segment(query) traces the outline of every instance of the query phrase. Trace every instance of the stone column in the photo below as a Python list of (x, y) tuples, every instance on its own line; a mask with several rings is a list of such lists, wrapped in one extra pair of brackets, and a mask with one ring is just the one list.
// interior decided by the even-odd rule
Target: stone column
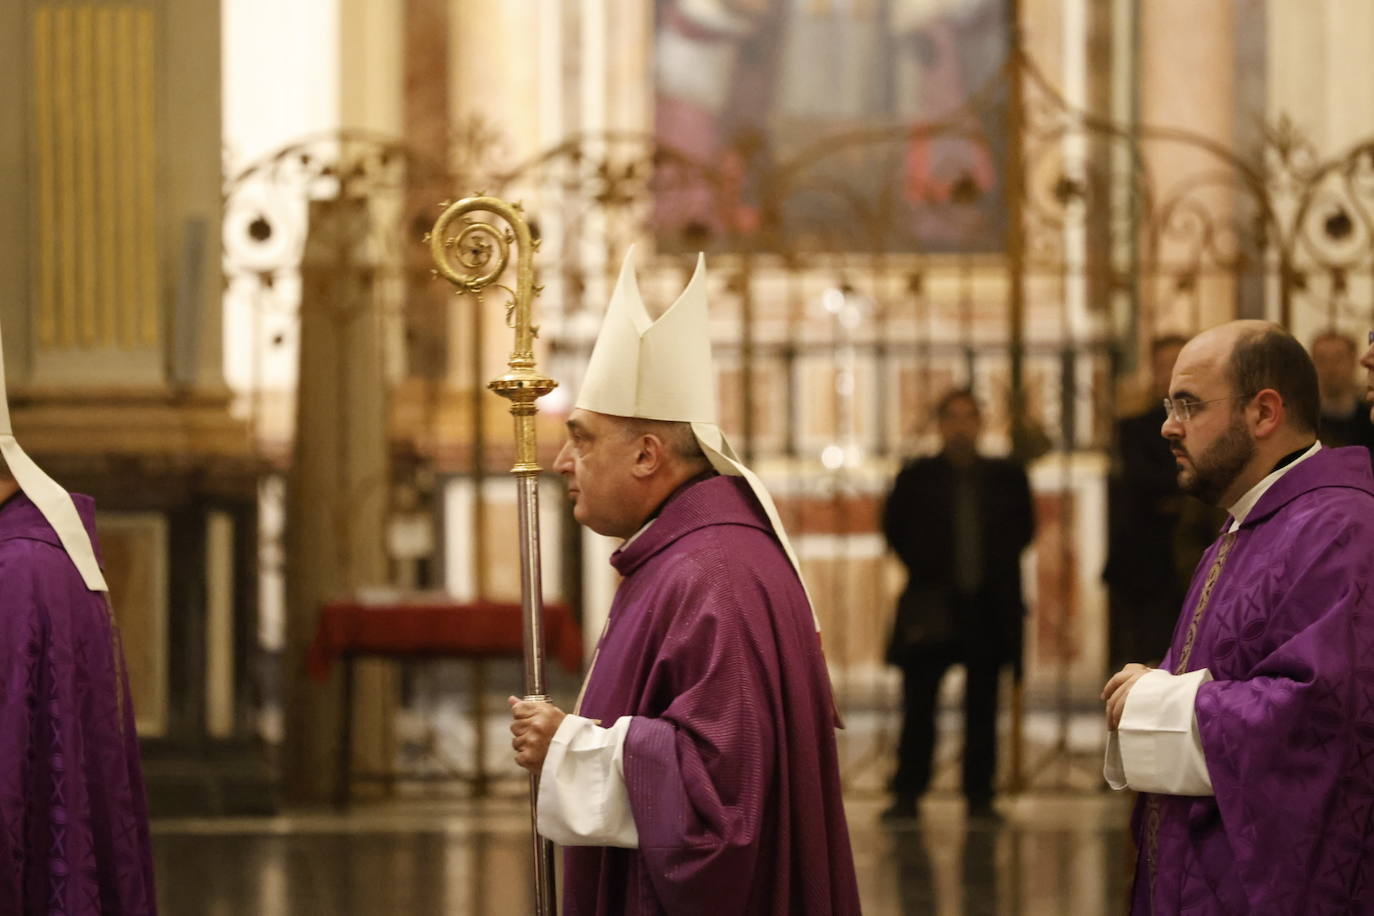
[[(309, 233), (301, 263), (300, 344), (295, 448), (287, 499), (287, 699), (283, 781), (289, 800), (306, 803), (331, 797), (338, 780), (336, 749), (341, 733), (339, 676), (325, 687), (306, 680), (303, 653), (313, 637), (322, 603), (356, 595), (360, 588), (389, 584), (386, 535), (392, 483), (388, 458), (388, 342), (394, 340), (395, 271), (382, 237), (394, 230), (389, 188), (372, 200), (350, 194), (346, 181), (339, 198), (310, 202)], [(338, 0), (338, 127), (396, 137), (402, 125), (403, 3), (399, 0)], [(395, 768), (394, 718), (398, 681), (392, 662), (364, 661), (356, 664), (352, 715), (354, 771), (376, 774)]]
[[(508, 171), (531, 159), (545, 145), (540, 125), (540, 69), (555, 64), (535, 54), (543, 25), (536, 2), (492, 4), (483, 0), (452, 0), (449, 5), (450, 46), (448, 64), (448, 96), (450, 124), (459, 133), (479, 125), (495, 142), (482, 166), (497, 171)], [(469, 310), (478, 306), (471, 300), (452, 298), (449, 365), (451, 383), (459, 390), (480, 387), (484, 396), (479, 400), (486, 428), (504, 434), (508, 423), (504, 401), (484, 392), (485, 380), (498, 375), (508, 356), (512, 341), (491, 296), (484, 301), (491, 314), (476, 327)], [(540, 211), (529, 187), (502, 188), (502, 193), (522, 198), (532, 216)], [(489, 188), (461, 187), (453, 190), (458, 197)], [(475, 329), (482, 337), (480, 348), (474, 348), (470, 339)], [(473, 357), (479, 354), (482, 366), (474, 377)], [(556, 252), (544, 251), (541, 263), (557, 256)]]
[[(76, 4), (34, 0), (5, 5), (4, 42), (13, 46), (5, 58), (15, 92), (5, 111), (12, 128), (5, 132), (6, 159), (28, 180), (12, 184), (6, 193), (25, 195), (23, 205), (7, 210), (3, 219), (22, 266), (6, 287), (11, 317), (28, 325), (21, 337), (19, 392), (43, 401), (50, 392), (67, 402), (75, 388), (96, 394), (114, 388), (156, 398), (175, 392), (221, 397), (219, 305), (219, 110), (203, 100), (219, 96), (218, 0), (118, 2)], [(174, 137), (178, 155), (167, 154)]]
[[(1141, 125), (1185, 130), (1231, 150), (1235, 143), (1235, 4), (1231, 2), (1197, 2), (1193, 0), (1140, 0), (1137, 7), (1139, 19), (1139, 118)], [(1191, 280), (1194, 288), (1177, 290), (1178, 275), (1146, 277), (1145, 309), (1157, 309), (1146, 326), (1152, 334), (1164, 330), (1197, 330), (1229, 320), (1236, 315), (1237, 284), (1231, 272), (1217, 269), (1214, 259), (1203, 257), (1204, 272)], [(1226, 173), (1231, 167), (1195, 143), (1145, 140), (1142, 151), (1156, 191), (1156, 205), (1175, 197), (1187, 183), (1210, 173)], [(1189, 192), (1214, 228), (1230, 232), (1237, 212), (1237, 198), (1233, 186), (1221, 182)], [(1156, 256), (1163, 265), (1191, 261), (1200, 244), (1196, 238), (1165, 236)]]
[(0, 299), (0, 320), (3, 324), (6, 344), (5, 361), (11, 383), (17, 385), (30, 376), (32, 363), (30, 339), (32, 328), (29, 312), (30, 263), (35, 247), (27, 217), (30, 208), (31, 162), (31, 120), (27, 100), (32, 87), (28, 60), (31, 38), (26, 5), (22, 3), (0, 4), (0, 81), (10, 89), (0, 101), (0, 168), (9, 177), (0, 184), (0, 289), (6, 292)]
[(446, 168), (453, 139), (450, 103), (449, 24), (449, 0), (405, 0), (404, 89), (402, 135), (407, 146), (425, 164), (408, 174), (406, 212), (413, 215), (416, 244), (407, 246), (407, 276), (406, 345), (408, 373), (438, 390), (406, 394), (433, 404), (441, 398), (448, 368), (448, 312), (453, 297), (447, 283), (437, 282), (431, 273), (433, 263), (427, 246), (418, 244), (421, 227), (438, 216), (438, 203), (473, 189), (454, 188)]
[(242, 431), (229, 421), (222, 375), (220, 289), (220, 121), (218, 107), (203, 100), (219, 98), (219, 0), (119, 2), (76, 4), (34, 0), (5, 5), (0, 20), (10, 97), (0, 108), (7, 127), (0, 143), (8, 173), (16, 177), (3, 189), (9, 203), (0, 214), (0, 278), (5, 278), (3, 316), (12, 339), (17, 428), (26, 428), (35, 450), (44, 451), (43, 438), (78, 423), (86, 432), (81, 442), (63, 444), (97, 455), (119, 450), (137, 428), (139, 442), (185, 451), (237, 451), (243, 447)]
[[(153, 810), (208, 810), (222, 804), (259, 809), (271, 802), (264, 763), (253, 742), (250, 709), (253, 648), (242, 635), (255, 630), (251, 572), (255, 552), (243, 533), (255, 528), (255, 470), (246, 429), (231, 418), (222, 377), (220, 283), (221, 159), (220, 0), (112, 0), (83, 3), (19, 0), (0, 5), (0, 68), (8, 90), (0, 105), (0, 165), (8, 177), (0, 194), (0, 317), (5, 323), (15, 429), (26, 449), (64, 486), (96, 496), (114, 605), (123, 628)], [(216, 590), (208, 602), (207, 569)]]
[[(367, 199), (349, 197), (313, 202), (309, 210), (310, 231), (302, 261), (301, 344), (295, 450), (289, 483), (287, 518), (288, 623), (287, 630), (287, 713), (283, 778), (289, 799), (314, 802), (331, 796), (338, 777), (335, 752), (340, 733), (338, 676), (328, 688), (305, 679), (304, 653), (314, 635), (320, 605), (387, 582), (386, 527), (390, 488), (386, 434), (386, 386), (382, 356), (384, 311), (378, 294), (376, 241)], [(353, 722), (355, 771), (377, 773), (395, 766), (391, 716), (395, 703), (396, 679), (389, 662), (358, 662), (356, 668)]]

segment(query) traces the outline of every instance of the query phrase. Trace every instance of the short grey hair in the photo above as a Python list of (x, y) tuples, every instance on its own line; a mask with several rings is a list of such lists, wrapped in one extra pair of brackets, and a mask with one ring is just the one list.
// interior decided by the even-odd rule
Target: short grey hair
[(639, 418), (620, 418), (623, 430), (627, 438), (637, 438), (643, 435), (654, 435), (663, 442), (668, 452), (675, 459), (683, 464), (692, 465), (696, 464), (707, 465), (709, 461), (696, 438), (690, 423), (681, 421), (669, 421)]

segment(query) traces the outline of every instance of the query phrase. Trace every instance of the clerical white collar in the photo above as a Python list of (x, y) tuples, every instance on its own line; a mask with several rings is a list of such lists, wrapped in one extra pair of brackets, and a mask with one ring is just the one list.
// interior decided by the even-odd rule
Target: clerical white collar
[(1320, 441), (1315, 443), (1295, 460), (1272, 472), (1248, 491), (1234, 504), (1227, 510), (1232, 517), (1233, 522), (1228, 531), (1236, 532), (1262, 497), (1282, 476), (1321, 449)]
[(627, 548), (645, 532), (652, 525), (655, 520), (656, 516), (650, 518), (633, 534), (621, 544), (619, 549), (623, 550)]

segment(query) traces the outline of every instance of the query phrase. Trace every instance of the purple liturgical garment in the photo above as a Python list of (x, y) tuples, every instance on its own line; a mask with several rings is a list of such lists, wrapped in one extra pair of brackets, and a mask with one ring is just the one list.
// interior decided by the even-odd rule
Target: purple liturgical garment
[(739, 477), (718, 476), (690, 485), (673, 497), (653, 524), (611, 559), (623, 577), (580, 712), (609, 726), (622, 716), (634, 716), (624, 747), (624, 771), (640, 848), (571, 847), (565, 851), (565, 914), (853, 914), (860, 908), (838, 772), (832, 698), (818, 636), (804, 590), (747, 484)]
[[(0, 506), (0, 913), (126, 916), (156, 913), (145, 796), (122, 653), (104, 594), (88, 591), (53, 530), (22, 492)], [(94, 543), (94, 503), (86, 496), (73, 497)]]
[[(1209, 668), (1215, 680), (1199, 688), (1195, 709), (1214, 797), (1141, 796), (1135, 826), (1140, 851), (1132, 907), (1135, 914), (1374, 914), (1374, 483), (1366, 449), (1345, 448), (1318, 452), (1286, 473), (1265, 493), (1237, 532), (1198, 626), (1188, 670)], [(1201, 560), (1163, 668), (1173, 671), (1224, 537)]]

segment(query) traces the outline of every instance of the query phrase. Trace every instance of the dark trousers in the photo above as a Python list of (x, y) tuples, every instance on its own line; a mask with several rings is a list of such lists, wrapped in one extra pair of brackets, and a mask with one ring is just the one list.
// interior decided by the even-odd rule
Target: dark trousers
[(925, 793), (931, 780), (935, 741), (935, 722), (940, 683), (951, 665), (962, 662), (966, 668), (966, 690), (964, 702), (965, 742), (963, 761), (963, 791), (971, 803), (990, 802), (994, 793), (997, 741), (997, 704), (1001, 660), (995, 653), (959, 652), (951, 646), (919, 650), (911, 654), (903, 666), (904, 690), (904, 714), (898, 750), (898, 766), (891, 785), (893, 794), (900, 798), (917, 798)]

